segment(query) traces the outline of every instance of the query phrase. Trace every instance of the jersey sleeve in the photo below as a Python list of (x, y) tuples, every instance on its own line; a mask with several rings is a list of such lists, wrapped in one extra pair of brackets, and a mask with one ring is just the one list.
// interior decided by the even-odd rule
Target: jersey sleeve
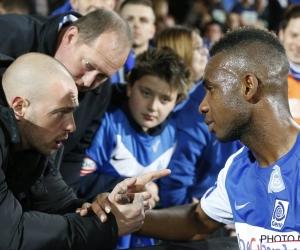
[(234, 226), (233, 216), (232, 211), (225, 184), (226, 184), (226, 180), (228, 171), (235, 156), (235, 154), (230, 157), (226, 163), (224, 168), (220, 172), (218, 176), (217, 181), (214, 186), (207, 190), (207, 191), (201, 199), (201, 206), (203, 210), (208, 216), (217, 221), (221, 223), (230, 225)]

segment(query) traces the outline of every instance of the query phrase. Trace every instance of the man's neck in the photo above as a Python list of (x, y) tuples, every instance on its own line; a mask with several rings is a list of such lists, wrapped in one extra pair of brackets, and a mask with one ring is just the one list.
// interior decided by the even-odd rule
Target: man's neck
[(142, 53), (147, 50), (149, 46), (148, 44), (143, 44), (145, 45), (137, 46), (133, 46), (133, 50), (135, 55), (136, 56)]

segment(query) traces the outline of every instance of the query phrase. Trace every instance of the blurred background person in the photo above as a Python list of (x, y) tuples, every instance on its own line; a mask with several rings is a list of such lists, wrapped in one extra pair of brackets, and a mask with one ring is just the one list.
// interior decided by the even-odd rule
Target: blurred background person
[(226, 14), (225, 26), (224, 29), (225, 31), (230, 30), (231, 30), (237, 27), (242, 26), (241, 16), (237, 13), (233, 12), (230, 12)]
[(53, 15), (68, 11), (74, 11), (78, 12), (82, 15), (85, 15), (94, 10), (100, 8), (110, 10), (114, 10), (116, 3), (117, 0), (67, 0), (66, 3), (51, 13)]
[(296, 122), (300, 125), (300, 4), (296, 5), (292, 5), (286, 9), (282, 20), (280, 24), (279, 33), (279, 37), (283, 44), (290, 64), (290, 71), (288, 77), (288, 94), (289, 102), (291, 113)]
[(215, 20), (212, 20), (204, 25), (203, 30), (202, 32), (203, 36), (204, 45), (209, 49), (213, 43), (217, 41), (222, 37), (223, 33), (223, 25), (219, 22)]
[(156, 47), (160, 47), (167, 46), (171, 48), (180, 56), (184, 59), (186, 63), (190, 70), (191, 74), (189, 89), (190, 89), (198, 82), (202, 79), (204, 72), (204, 68), (207, 63), (208, 57), (208, 50), (204, 47), (203, 40), (197, 31), (197, 30), (183, 26), (177, 26), (167, 28), (160, 33), (157, 37), (156, 42)]
[(0, 0), (0, 14), (6, 14), (10, 13), (19, 14), (23, 14), (28, 15), (30, 12), (30, 5), (28, 1), (26, 0)]
[(122, 18), (128, 23), (132, 32), (133, 38), (133, 43), (131, 52), (129, 55), (127, 60), (122, 68), (111, 77), (112, 83), (126, 83), (126, 78), (131, 69), (133, 68), (136, 56), (145, 51), (150, 47), (151, 48), (150, 40), (154, 38), (156, 30), (155, 23), (156, 18), (151, 0), (125, 0), (120, 7), (119, 13)]
[(156, 19), (155, 24), (156, 28), (156, 32), (155, 36), (157, 36), (159, 34), (166, 28), (174, 26), (176, 23), (176, 22), (174, 18), (169, 12), (169, 4), (168, 0), (152, 0), (154, 13), (155, 13)]

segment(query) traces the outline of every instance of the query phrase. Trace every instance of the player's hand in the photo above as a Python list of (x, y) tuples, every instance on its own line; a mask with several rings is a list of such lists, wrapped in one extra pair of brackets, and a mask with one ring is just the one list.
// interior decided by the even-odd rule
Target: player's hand
[[(102, 222), (105, 222), (107, 219), (105, 212), (108, 213), (112, 211), (111, 204), (125, 205), (135, 200), (135, 196), (139, 193), (143, 196), (143, 206), (144, 210), (150, 209), (149, 199), (151, 198), (151, 194), (146, 190), (146, 184), (156, 179), (164, 177), (170, 174), (172, 172), (166, 168), (165, 170), (161, 170), (150, 172), (146, 174), (139, 176), (131, 178), (127, 178), (118, 184), (116, 186), (110, 194), (107, 193), (99, 194), (94, 202), (93, 201), (92, 208), (93, 210), (98, 216)], [(140, 196), (138, 199), (141, 200)]]
[(150, 182), (146, 184), (146, 187), (149, 192), (150, 192), (151, 196), (150, 200), (149, 198), (149, 203), (150, 209), (153, 209), (158, 201), (160, 200), (159, 195), (159, 190), (157, 184), (154, 182)]
[(110, 211), (114, 214), (118, 227), (119, 236), (123, 236), (139, 230), (142, 226), (145, 217), (144, 208), (144, 195), (147, 200), (151, 197), (150, 193), (145, 192), (138, 194), (132, 194), (126, 195), (126, 191), (128, 187), (132, 187), (136, 182), (136, 178), (128, 178), (123, 181), (116, 186), (112, 192), (113, 193), (112, 200), (108, 199), (110, 194), (107, 193), (99, 194), (96, 199), (92, 204), (91, 207), (96, 215), (99, 217), (102, 222), (105, 222), (107, 218), (105, 212), (109, 213)]

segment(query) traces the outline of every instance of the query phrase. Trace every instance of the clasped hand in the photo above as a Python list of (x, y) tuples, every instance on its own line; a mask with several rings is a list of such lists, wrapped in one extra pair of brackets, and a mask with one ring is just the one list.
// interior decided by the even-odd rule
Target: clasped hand
[(113, 213), (116, 219), (118, 227), (119, 236), (123, 236), (139, 230), (143, 224), (145, 216), (145, 211), (153, 206), (150, 202), (152, 195), (146, 188), (146, 184), (156, 179), (164, 177), (172, 173), (167, 169), (155, 171), (143, 175), (125, 179), (114, 187), (111, 193), (103, 193), (98, 195), (93, 203), (84, 203), (82, 207), (76, 210), (81, 216), (85, 216), (91, 208), (103, 223), (106, 221), (107, 217), (106, 213)]

